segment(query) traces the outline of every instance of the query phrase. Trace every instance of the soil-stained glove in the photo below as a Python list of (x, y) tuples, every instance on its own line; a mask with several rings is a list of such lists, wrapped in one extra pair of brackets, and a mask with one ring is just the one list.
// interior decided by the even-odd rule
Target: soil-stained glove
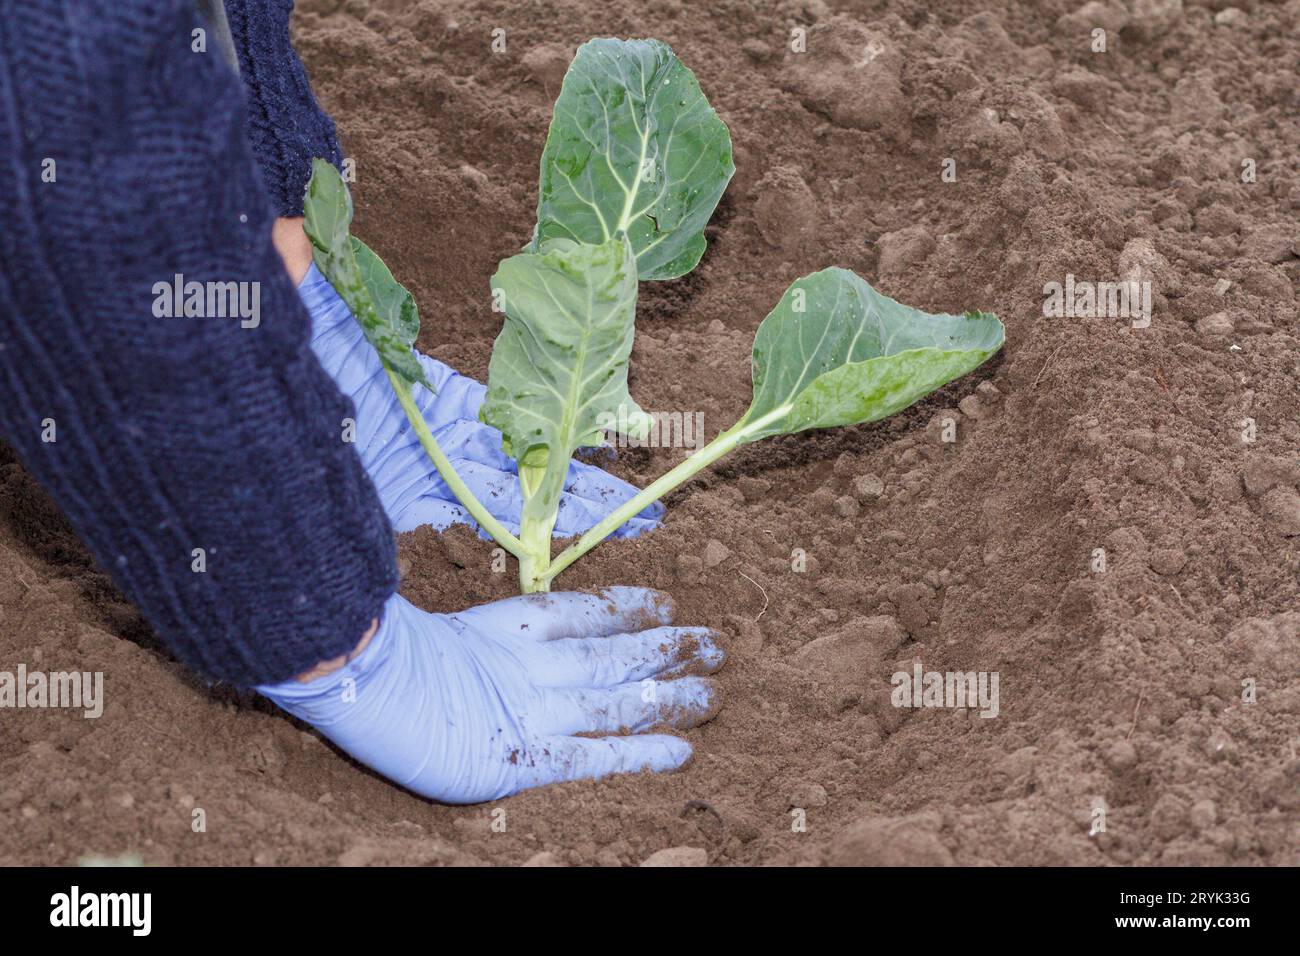
[[(312, 348), (321, 364), (356, 407), (355, 444), (396, 531), (408, 531), (427, 524), (441, 531), (454, 523), (475, 523), (436, 472), (399, 405), (378, 356), (344, 302), (314, 263), (297, 290), (312, 319)], [(434, 435), (462, 478), (492, 515), (517, 534), (522, 502), (515, 461), (503, 452), (500, 432), (477, 419), (486, 388), (432, 358), (416, 353), (435, 392), (416, 384), (413, 396)], [(558, 512), (555, 536), (571, 536), (585, 531), (636, 493), (633, 487), (593, 466), (573, 461)], [(633, 536), (655, 527), (664, 510), (657, 502), (626, 523), (614, 536)]]
[(722, 665), (723, 653), (709, 628), (670, 627), (671, 603), (661, 592), (617, 586), (597, 595), (574, 593), (535, 594), (499, 601), (451, 615), (425, 613), (396, 594), (388, 602), (376, 634), (358, 656), (334, 672), (307, 682), (290, 681), (256, 689), (281, 707), (310, 724), (359, 761), (414, 792), (447, 803), (478, 803), (549, 783), (643, 770), (670, 771), (687, 762), (693, 750), (685, 740), (666, 734), (584, 737), (575, 734), (637, 732), (659, 725), (681, 729), (701, 724), (713, 714), (718, 697), (714, 681), (695, 674), (712, 672)]

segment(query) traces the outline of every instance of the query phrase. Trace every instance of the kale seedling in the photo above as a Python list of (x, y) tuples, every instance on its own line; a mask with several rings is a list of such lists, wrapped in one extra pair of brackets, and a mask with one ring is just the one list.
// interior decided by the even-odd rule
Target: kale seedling
[(796, 280), (758, 328), (752, 352), (753, 401), (739, 421), (645, 488), (553, 558), (551, 536), (571, 457), (578, 448), (601, 443), (607, 421), (624, 422), (630, 435), (643, 435), (651, 421), (627, 392), (627, 365), (633, 342), (638, 281), (677, 278), (693, 269), (705, 250), (704, 228), (734, 171), (729, 133), (688, 69), (660, 41), (596, 39), (580, 47), (564, 79), (542, 154), (537, 224), (526, 250), (501, 262), (491, 282), (494, 307), (506, 317), (494, 346), (480, 419), (502, 431), (504, 450), (517, 461), (524, 504), (518, 537), (501, 525), (469, 491), (435, 441), (410, 395), (413, 385), (428, 385), (410, 351), (420, 326), (414, 300), (372, 251), (349, 233), (352, 202), (336, 169), (317, 159), (306, 197), (306, 224), (318, 266), (347, 302), (384, 364), (400, 403), (441, 477), (482, 528), (519, 560), (521, 591), (546, 591), (556, 576), (633, 516), (742, 444), (779, 434), (874, 421), (894, 413), (984, 362), (1003, 345), (1004, 327), (991, 313), (928, 314), (880, 294), (853, 272), (833, 267)]

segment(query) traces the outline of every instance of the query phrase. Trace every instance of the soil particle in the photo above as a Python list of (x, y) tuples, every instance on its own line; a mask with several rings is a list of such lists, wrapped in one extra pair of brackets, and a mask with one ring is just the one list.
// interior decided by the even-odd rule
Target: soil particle
[(1150, 282), (1156, 285), (1156, 289), (1166, 289), (1173, 274), (1168, 260), (1156, 250), (1154, 242), (1149, 238), (1143, 237), (1131, 240), (1125, 245), (1118, 258), (1118, 272), (1123, 281), (1141, 283)]
[(878, 475), (869, 474), (855, 478), (853, 482), (853, 492), (860, 501), (867, 502), (879, 498), (884, 492), (884, 482)]
[(703, 565), (708, 569), (716, 568), (730, 557), (732, 551), (716, 539), (710, 539), (705, 546), (703, 557)]
[(852, 496), (844, 495), (837, 498), (834, 505), (835, 511), (841, 518), (850, 519), (857, 517), (861, 509), (859, 502)]
[(553, 98), (558, 96), (563, 79), (572, 58), (572, 51), (562, 44), (552, 43), (542, 43), (530, 46), (520, 58), (520, 64), (531, 81), (540, 86), (548, 97)]
[(1150, 824), (1157, 837), (1166, 841), (1174, 839), (1182, 834), (1188, 825), (1188, 809), (1184, 802), (1172, 793), (1165, 793), (1158, 798), (1151, 811)]
[(985, 416), (985, 408), (978, 397), (974, 395), (968, 395), (961, 400), (958, 404), (959, 411), (966, 417), (973, 420), (978, 420)]
[(779, 250), (798, 251), (817, 233), (822, 221), (822, 208), (796, 167), (777, 166), (767, 172), (752, 194), (752, 212), (759, 235), (770, 245)]
[(1189, 810), (1189, 822), (1199, 831), (1207, 831), (1217, 823), (1218, 814), (1215, 802), (1207, 798), (1196, 801)]
[(828, 863), (833, 866), (950, 866), (954, 864), (954, 857), (937, 832), (941, 822), (930, 814), (898, 818), (870, 816), (853, 823), (837, 835), (828, 854)]
[(1300, 535), (1300, 495), (1294, 488), (1277, 486), (1264, 493), (1261, 499), (1261, 511), (1270, 526), (1283, 535), (1288, 536)]
[(1092, 29), (1100, 27), (1110, 33), (1117, 34), (1128, 24), (1130, 19), (1128, 11), (1120, 3), (1105, 3), (1100, 0), (1090, 0), (1072, 12), (1061, 16), (1055, 26), (1063, 32), (1089, 36)]
[(1104, 754), (1107, 767), (1120, 773), (1138, 765), (1138, 749), (1126, 740), (1117, 740), (1106, 749)]
[(1156, 573), (1167, 576), (1175, 575), (1182, 571), (1187, 562), (1187, 556), (1181, 548), (1164, 548), (1153, 551), (1150, 558), (1150, 566)]
[(856, 617), (840, 627), (835, 632), (812, 640), (798, 649), (791, 660), (795, 665), (827, 678), (854, 683), (860, 682), (872, 671), (870, 666), (893, 654), (906, 639), (903, 629), (893, 617), (876, 616), (869, 618)]
[(1207, 337), (1224, 337), (1232, 335), (1234, 331), (1234, 322), (1227, 312), (1220, 311), (1207, 316), (1196, 323), (1196, 331), (1200, 334)]
[(1248, 493), (1254, 496), (1260, 496), (1279, 485), (1300, 486), (1300, 460), (1293, 461), (1262, 454), (1250, 456), (1243, 468), (1243, 483)]
[(830, 802), (826, 789), (819, 784), (811, 782), (803, 782), (797, 784), (791, 789), (788, 801), (790, 808), (819, 808), (824, 807)]
[(920, 268), (936, 247), (935, 241), (924, 226), (911, 226), (883, 235), (877, 240), (878, 268), (881, 276), (895, 276)]
[(1225, 203), (1217, 202), (1198, 211), (1195, 216), (1195, 227), (1197, 231), (1210, 236), (1223, 236), (1237, 232), (1240, 228), (1242, 223), (1242, 217)]
[(811, 27), (807, 32), (805, 50), (787, 50), (782, 67), (781, 86), (798, 96), (807, 109), (829, 119), (838, 127), (862, 130), (881, 130), (886, 136), (895, 135), (898, 117), (907, 115), (907, 105), (902, 88), (903, 52), (882, 25), (870, 27), (846, 15), (838, 14)]
[(684, 846), (663, 849), (652, 854), (639, 864), (643, 867), (702, 867), (708, 865), (708, 851), (703, 848)]
[(1295, 256), (1296, 230), (1292, 224), (1279, 223), (1260, 226), (1252, 230), (1241, 245), (1241, 255), (1247, 259), (1253, 259), (1272, 264), (1284, 264)]
[(697, 555), (682, 554), (677, 556), (675, 563), (677, 580), (685, 584), (697, 583), (701, 576), (704, 566), (704, 560)]
[(540, 851), (520, 864), (525, 867), (562, 867), (566, 865), (556, 854), (550, 851)]

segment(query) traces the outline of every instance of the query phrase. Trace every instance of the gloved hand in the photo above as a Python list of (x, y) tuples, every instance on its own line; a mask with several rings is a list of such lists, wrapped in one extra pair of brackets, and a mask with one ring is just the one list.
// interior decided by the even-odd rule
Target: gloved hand
[(574, 734), (638, 732), (659, 724), (685, 729), (709, 720), (718, 699), (714, 682), (700, 676), (679, 676), (686, 670), (709, 673), (722, 666), (723, 654), (709, 628), (670, 627), (671, 603), (665, 594), (641, 588), (613, 587), (598, 595), (564, 592), (521, 596), (446, 615), (425, 613), (396, 594), (388, 601), (377, 632), (361, 652), (338, 670), (305, 683), (294, 680), (256, 690), (321, 732), (361, 762), (412, 791), (446, 803), (482, 802), (548, 783), (644, 770), (667, 771), (680, 767), (692, 754), (691, 744), (675, 736), (659, 734), (590, 738)]
[[(440, 531), (457, 522), (474, 523), (436, 472), (399, 405), (379, 359), (346, 305), (314, 263), (297, 290), (313, 321), (312, 350), (344, 394), (351, 398), (356, 408), (356, 448), (396, 531), (409, 531), (427, 523)], [(522, 501), (515, 462), (502, 451), (501, 432), (478, 421), (477, 414), (487, 389), (434, 359), (416, 353), (435, 392), (416, 385), (412, 393), (433, 434), (459, 474), (492, 515), (517, 535)], [(632, 486), (590, 465), (572, 461), (554, 532), (557, 537), (582, 533), (637, 492)], [(614, 536), (627, 538), (655, 527), (664, 510), (657, 502), (626, 523)]]

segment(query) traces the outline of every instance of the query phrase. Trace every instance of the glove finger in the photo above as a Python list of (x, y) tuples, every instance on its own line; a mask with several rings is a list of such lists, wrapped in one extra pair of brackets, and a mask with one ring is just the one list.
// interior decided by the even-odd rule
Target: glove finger
[[(554, 533), (554, 537), (567, 537), (580, 535), (602, 520), (626, 499), (612, 500), (605, 502), (594, 502), (566, 492), (561, 497), (557, 511), (557, 517)], [(611, 538), (631, 538), (657, 528), (664, 513), (664, 506), (656, 501), (637, 515), (632, 517), (611, 534)]]
[(671, 597), (664, 592), (638, 587), (612, 586), (596, 594), (576, 592), (553, 592), (523, 595), (478, 606), (449, 616), (465, 625), (483, 629), (501, 638), (542, 642), (570, 638), (602, 637), (623, 632), (632, 632), (671, 623), (675, 607)]
[[(513, 528), (517, 527), (523, 503), (517, 477), (517, 464), (503, 451), (501, 433), (469, 416), (448, 421), (434, 429), (435, 437), (462, 476), (494, 516)], [(564, 537), (581, 534), (639, 491), (634, 486), (591, 465), (572, 460), (558, 509), (554, 535)], [(664, 513), (663, 504), (654, 502), (614, 532), (613, 537), (632, 537), (654, 528)], [(450, 498), (452, 494), (434, 474), (430, 493)], [(471, 405), (481, 404), (482, 397), (476, 393)], [(440, 403), (437, 414), (444, 414)]]
[(701, 627), (658, 627), (635, 633), (622, 633), (600, 638), (556, 640), (535, 646), (535, 651), (529, 654), (529, 673), (536, 685), (544, 687), (582, 687), (605, 688), (660, 675), (667, 671), (682, 672), (692, 668), (703, 673), (712, 673), (721, 667), (725, 656), (712, 629)]
[(589, 732), (605, 733), (642, 731), (658, 725), (686, 729), (702, 724), (712, 717), (720, 703), (720, 695), (715, 680), (698, 677), (687, 677), (676, 680), (658, 681), (651, 678), (606, 688), (543, 688), (540, 693), (539, 712), (534, 717), (534, 726), (546, 733), (571, 734)]
[(584, 738), (568, 736), (551, 736), (538, 739), (530, 749), (527, 759), (520, 761), (518, 789), (572, 780), (600, 778), (619, 773), (654, 772), (667, 772), (678, 769), (691, 759), (693, 748), (687, 741), (670, 735), (648, 734), (632, 736), (612, 736), (600, 738)]
[(443, 531), (455, 524), (474, 524), (474, 520), (464, 508), (456, 503), (425, 495), (409, 505), (400, 507), (396, 516), (390, 516), (394, 530), (399, 533), (412, 531), (427, 525), (438, 531)]
[(486, 393), (485, 386), (471, 378), (460, 374), (436, 359), (417, 352), (417, 358), (432, 386), (432, 390), (416, 384), (413, 389), (413, 397), (421, 411), (430, 422), (444, 422), (460, 419), (477, 420), (478, 412)]
[[(396, 531), (409, 531), (428, 523), (438, 530), (443, 530), (452, 523), (477, 524), (460, 503), (420, 448), (416, 447), (411, 468), (382, 468), (374, 482)], [(508, 530), (517, 535), (522, 502), (516, 477), (477, 463), (456, 458), (452, 464), (491, 514)], [(491, 536), (478, 527), (479, 536), (486, 541)]]
[[(562, 536), (576, 535), (585, 531), (636, 494), (639, 489), (593, 465), (572, 460), (557, 518), (556, 534)], [(665, 512), (662, 502), (654, 502), (619, 528), (612, 537), (633, 537), (655, 528)]]
[[(524, 502), (519, 481), (516, 475), (476, 461), (457, 457), (452, 459), (452, 463), (460, 477), (484, 505), (488, 512), (517, 534)], [(429, 491), (447, 499), (454, 499), (452, 493), (430, 464), (432, 482)]]
[[(421, 452), (416, 468), (405, 472), (386, 473), (383, 481), (376, 483), (395, 529), (399, 531), (413, 530), (425, 524), (431, 524), (438, 530), (444, 530), (447, 525), (437, 525), (437, 521), (451, 515), (450, 523), (477, 524), (457, 500), (439, 473)], [(456, 457), (452, 463), (457, 472), (488, 511), (513, 534), (519, 534), (519, 519), (523, 504), (517, 477), (477, 462)], [(491, 537), (480, 528), (479, 535), (486, 540)], [(452, 506), (450, 512), (443, 506)]]
[[(419, 464), (410, 468), (380, 467), (371, 477), (394, 530), (400, 532), (411, 531), (428, 524), (436, 530), (442, 531), (454, 524), (476, 524), (468, 512), (455, 498), (418, 446), (410, 457)], [(486, 539), (487, 535), (480, 530), (480, 536)]]
[[(447, 424), (435, 431), (435, 436), (467, 482), (478, 493), (479, 481), (489, 490), (484, 502), (490, 512), (501, 521), (517, 525), (522, 504), (515, 461), (502, 451), (500, 432), (475, 420), (461, 419)], [(634, 486), (585, 463), (572, 461), (566, 485), (558, 506), (554, 536), (565, 537), (583, 533), (639, 491)], [(665, 513), (663, 505), (655, 501), (615, 532), (612, 537), (631, 537), (653, 529)], [(439, 493), (451, 495), (439, 480)]]
[[(416, 477), (401, 488), (392, 480), (380, 487), (381, 500), (391, 504), (390, 517), (396, 530), (407, 532), (428, 523), (440, 531), (455, 523), (475, 524), (471, 516), (459, 505), (441, 477), (429, 465), (430, 475)], [(457, 470), (467, 481), (488, 510), (506, 529), (518, 535), (523, 504), (516, 475), (494, 470), (491, 466), (459, 460), (454, 464)], [(594, 510), (591, 504), (564, 494), (559, 503), (553, 536), (557, 538), (575, 536), (603, 519), (608, 510)], [(633, 517), (610, 537), (632, 537), (658, 527), (658, 518)], [(480, 538), (489, 539), (490, 535), (479, 529)], [(662, 514), (661, 506), (655, 514)]]
[(466, 459), (512, 476), (517, 472), (515, 461), (503, 451), (501, 433), (496, 429), (486, 425), (471, 416), (447, 420), (431, 427), (434, 435), (448, 457), (454, 460)]
[[(476, 453), (474, 458), (456, 458), (453, 463), (457, 471), (484, 504), (490, 513), (514, 533), (518, 533), (519, 522), (524, 504), (521, 488), (512, 461), (510, 470), (504, 470), (487, 455)], [(557, 507), (556, 525), (552, 534), (556, 537), (567, 537), (579, 534), (596, 524), (620, 504), (636, 492), (630, 485), (625, 485), (627, 494), (604, 501), (592, 501), (567, 492), (562, 495)], [(656, 502), (625, 524), (610, 537), (630, 537), (655, 528), (665, 509)], [(439, 477), (430, 488), (450, 499), (451, 493)], [(458, 453), (464, 454), (469, 450), (462, 444)]]

